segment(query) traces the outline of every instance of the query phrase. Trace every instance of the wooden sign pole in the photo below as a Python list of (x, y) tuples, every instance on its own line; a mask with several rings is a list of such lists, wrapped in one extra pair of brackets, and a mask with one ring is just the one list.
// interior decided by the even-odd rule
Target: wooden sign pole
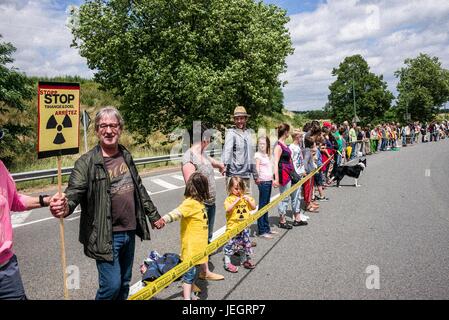
[[(61, 257), (63, 273), (64, 285), (64, 299), (67, 300), (69, 299), (67, 284), (66, 262), (65, 247), (64, 225), (64, 221), (62, 216), (60, 219), (60, 227)], [(58, 194), (60, 198), (62, 194), (61, 188), (62, 190), (62, 179), (61, 160), (61, 156), (57, 156), (58, 168)]]
[[(62, 155), (79, 154), (80, 92), (80, 83), (53, 82), (38, 81), (38, 134), (37, 153), (38, 159), (42, 159), (57, 156), (58, 195), (62, 197)], [(67, 277), (67, 272), (64, 229), (64, 217), (60, 217), (60, 249), (62, 269), (63, 273), (64, 299), (69, 299)]]

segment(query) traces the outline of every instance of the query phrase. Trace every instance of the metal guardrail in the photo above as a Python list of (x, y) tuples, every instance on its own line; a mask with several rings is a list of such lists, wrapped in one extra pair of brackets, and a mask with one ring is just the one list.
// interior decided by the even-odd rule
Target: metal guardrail
[[(57, 169), (44, 169), (46, 170), (28, 171), (30, 172), (15, 173), (11, 174), (15, 182), (22, 182), (57, 177)], [(176, 162), (181, 160), (184, 154), (176, 154), (172, 155), (168, 155), (151, 157), (134, 159), (134, 163), (137, 165), (144, 165), (163, 162), (167, 162), (167, 164), (171, 161)], [(70, 175), (74, 167), (65, 167), (61, 169), (62, 173), (62, 176)], [(208, 154), (212, 156), (212, 157), (221, 155), (221, 150), (213, 150), (205, 152)]]

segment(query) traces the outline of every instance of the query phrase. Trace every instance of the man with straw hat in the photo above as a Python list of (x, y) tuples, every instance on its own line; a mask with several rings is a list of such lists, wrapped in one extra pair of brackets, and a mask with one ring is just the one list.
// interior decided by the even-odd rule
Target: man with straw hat
[(229, 181), (232, 176), (237, 176), (243, 179), (248, 191), (250, 193), (250, 179), (252, 175), (257, 185), (259, 183), (259, 179), (255, 164), (254, 155), (254, 148), (251, 135), (252, 130), (247, 128), (247, 121), (250, 115), (248, 114), (243, 106), (237, 106), (234, 111), (233, 118), (235, 126), (227, 130), (225, 140), (222, 156), (222, 161), (225, 165), (226, 169), (226, 185), (228, 185)]

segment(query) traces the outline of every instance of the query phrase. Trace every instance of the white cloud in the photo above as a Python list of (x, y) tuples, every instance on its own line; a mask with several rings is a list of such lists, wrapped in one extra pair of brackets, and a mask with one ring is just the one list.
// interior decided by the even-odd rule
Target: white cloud
[(54, 1), (50, 0), (39, 1), (35, 0), (5, 1), (0, 1), (0, 32), (3, 37), (2, 41), (10, 42), (18, 49), (13, 57), (15, 60), (13, 65), (30, 76), (46, 76), (51, 77), (61, 75), (79, 75), (83, 77), (91, 77), (93, 73), (88, 68), (85, 59), (80, 57), (76, 49), (70, 47), (72, 36), (66, 25), (67, 13), (56, 8)]
[[(405, 59), (415, 57), (421, 52), (440, 57), (444, 67), (449, 68), (449, 0), (329, 0), (318, 5), (314, 11), (293, 15), (288, 26), (295, 49), (295, 54), (287, 58), (288, 71), (280, 78), (289, 82), (284, 89), (286, 107), (293, 110), (300, 110), (322, 108), (327, 101), (328, 87), (334, 80), (330, 73), (347, 56), (361, 53), (368, 62), (373, 72), (384, 75), (391, 91), (395, 92), (397, 80), (394, 76), (394, 71), (402, 67)], [(3, 36), (2, 41), (12, 42), (16, 49), (14, 66), (30, 75), (48, 76), (65, 75), (78, 75), (91, 78), (93, 72), (88, 69), (85, 59), (80, 57), (76, 49), (70, 47), (72, 36), (66, 25), (67, 13), (61, 10), (68, 8), (72, 2), (79, 2), (79, 0), (0, 0), (0, 32)]]
[(325, 105), (329, 92), (328, 87), (336, 79), (331, 76), (332, 68), (337, 67), (347, 55), (360, 54), (368, 61), (372, 72), (383, 75), (389, 86), (389, 90), (396, 94), (397, 81), (393, 72), (402, 67), (405, 58), (415, 58), (420, 52), (439, 57), (445, 68), (449, 68), (449, 4), (447, 0), (410, 1), (400, 0), (359, 1), (355, 0), (328, 0), (327, 3), (319, 5), (315, 11), (292, 15), (288, 26), (296, 52), (287, 59), (288, 72), (280, 78), (289, 82), (284, 89), (285, 103), (288, 109), (295, 110), (317, 109)]

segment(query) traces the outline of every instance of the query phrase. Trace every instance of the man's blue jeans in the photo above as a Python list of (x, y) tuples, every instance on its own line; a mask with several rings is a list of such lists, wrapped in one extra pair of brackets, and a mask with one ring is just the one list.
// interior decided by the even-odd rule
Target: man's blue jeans
[(128, 298), (129, 290), (129, 285), (131, 280), (135, 246), (135, 231), (126, 231), (122, 232), (113, 232), (113, 262), (96, 260), (96, 262), (99, 275), (99, 288), (96, 295), (96, 300), (125, 300)]
[[(259, 203), (258, 210), (262, 209), (262, 208), (270, 202), (272, 187), (272, 181), (261, 181), (259, 185), (258, 184), (259, 194)], [(259, 235), (266, 234), (264, 233), (268, 233), (271, 231), (269, 223), (268, 215), (268, 211), (264, 215), (259, 218), (257, 222)]]
[(210, 243), (212, 238), (214, 225), (216, 209), (216, 205), (215, 203), (211, 205), (205, 204), (206, 209), (208, 217), (208, 242)]

